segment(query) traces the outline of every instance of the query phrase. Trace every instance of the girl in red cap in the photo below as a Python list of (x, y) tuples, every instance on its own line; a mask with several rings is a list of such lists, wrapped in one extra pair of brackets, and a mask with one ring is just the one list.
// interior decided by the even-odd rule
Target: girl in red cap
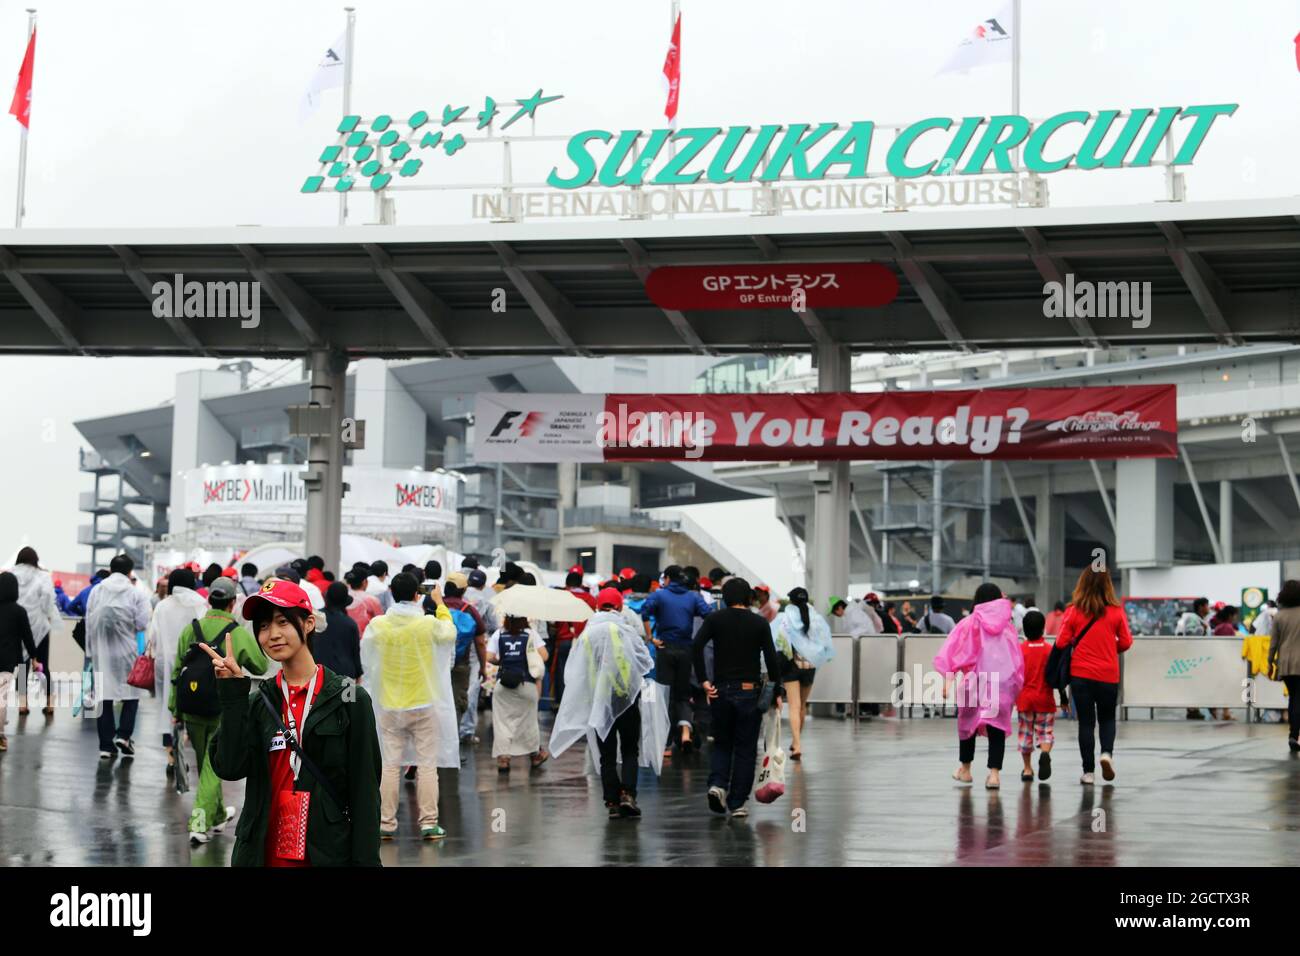
[(267, 657), (280, 664), (280, 673), (253, 690), (234, 658), (229, 636), (222, 655), (207, 646), (218, 682), (220, 724), (211, 747), (212, 767), (223, 780), (247, 779), (244, 810), (237, 829), (232, 866), (379, 865), (381, 761), (372, 704), (366, 690), (316, 663), (311, 651), (316, 618), (306, 591), (290, 581), (271, 579), (246, 600), (242, 611)]

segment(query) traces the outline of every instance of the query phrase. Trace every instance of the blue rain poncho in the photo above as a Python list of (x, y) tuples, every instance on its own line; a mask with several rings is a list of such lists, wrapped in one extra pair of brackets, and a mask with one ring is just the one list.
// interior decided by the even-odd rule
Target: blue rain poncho
[(830, 626), (824, 617), (813, 607), (808, 607), (809, 627), (805, 632), (798, 606), (789, 603), (771, 624), (774, 645), (779, 653), (788, 659), (793, 659), (794, 653), (814, 667), (822, 667), (834, 657)]

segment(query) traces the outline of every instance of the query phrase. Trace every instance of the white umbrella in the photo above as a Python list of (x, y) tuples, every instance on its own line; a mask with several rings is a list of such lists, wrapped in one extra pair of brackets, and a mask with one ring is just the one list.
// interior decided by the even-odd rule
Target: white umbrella
[(515, 585), (494, 596), (492, 603), (502, 617), (509, 616), (557, 622), (584, 621), (590, 618), (593, 612), (589, 606), (569, 591), (539, 586)]

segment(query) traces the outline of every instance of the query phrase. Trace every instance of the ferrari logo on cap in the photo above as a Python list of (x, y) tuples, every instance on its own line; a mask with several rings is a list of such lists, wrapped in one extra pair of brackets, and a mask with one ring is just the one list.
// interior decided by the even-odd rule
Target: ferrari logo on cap
[(197, 692), (198, 682), (196, 681), (191, 681), (189, 685), (191, 692)]
[(271, 592), (274, 588), (274, 584), (276, 583), (276, 579), (270, 579), (266, 581), (261, 590), (263, 594), (264, 593)]

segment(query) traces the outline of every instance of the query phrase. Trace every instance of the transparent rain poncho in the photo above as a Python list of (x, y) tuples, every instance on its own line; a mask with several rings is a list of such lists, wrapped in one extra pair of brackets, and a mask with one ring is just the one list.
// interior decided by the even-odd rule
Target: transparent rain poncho
[(428, 708), (433, 709), (437, 726), (436, 739), (423, 751), (417, 748), (413, 737), (405, 735), (400, 754), (383, 744), (385, 734), (380, 734), (384, 766), (431, 766), (459, 768), (459, 740), (450, 673), (454, 655), (455, 628), (449, 619), (426, 614), (414, 605), (397, 605), (387, 613), (370, 621), (360, 645), (364, 675), (363, 683), (371, 697), (379, 726), (385, 726), (386, 715)]
[[(193, 590), (185, 587), (175, 587), (170, 595), (155, 607), (147, 630), (148, 642), (155, 660), (155, 690), (160, 708), (160, 719), (165, 727), (169, 718), (168, 707), (175, 662), (181, 635), (191, 631), (193, 621), (205, 617), (209, 609), (207, 601)], [(203, 640), (201, 632), (198, 639)]]
[(150, 610), (148, 597), (132, 584), (125, 575), (116, 572), (108, 577), (91, 592), (86, 617), (86, 653), (94, 662), (97, 701), (141, 700), (148, 697), (152, 691), (128, 685), (127, 679), (139, 654), (136, 634), (149, 626)]
[(809, 627), (805, 632), (798, 607), (792, 604), (785, 608), (771, 625), (773, 640), (777, 652), (787, 658), (792, 658), (791, 649), (814, 667), (822, 667), (834, 657), (830, 626), (826, 620), (815, 608), (808, 607)]
[(562, 702), (553, 727), (548, 750), (557, 757), (585, 735), (588, 739), (589, 758), (595, 751), (597, 740), (607, 738), (616, 720), (631, 706), (640, 706), (642, 719), (640, 764), (660, 772), (663, 746), (668, 734), (667, 700), (646, 676), (653, 665), (645, 641), (621, 614), (610, 612), (599, 612), (590, 618), (582, 634), (575, 638), (565, 670), (565, 688)]

